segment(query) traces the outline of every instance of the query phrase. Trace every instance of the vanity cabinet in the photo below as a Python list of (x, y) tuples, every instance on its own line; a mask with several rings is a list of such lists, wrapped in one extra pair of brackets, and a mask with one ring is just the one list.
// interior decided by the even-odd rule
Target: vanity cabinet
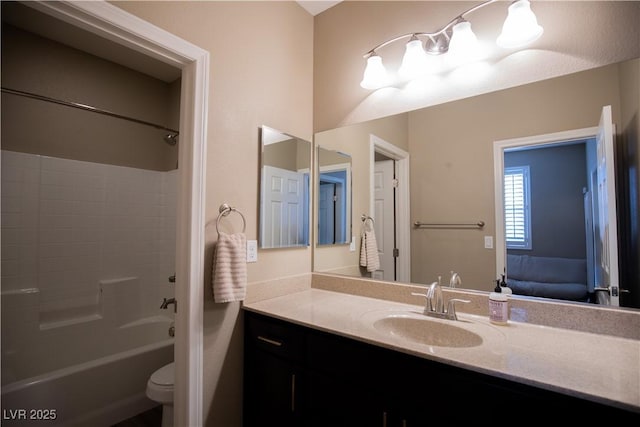
[(257, 426), (366, 427), (406, 427), (431, 425), (435, 422), (458, 423), (501, 423), (496, 417), (517, 416), (519, 420), (549, 422), (560, 414), (574, 421), (593, 421), (593, 417), (619, 421), (628, 420), (638, 423), (640, 414), (577, 398), (571, 396), (427, 359), (299, 325), (245, 310), (244, 426), (249, 427)]
[(279, 426), (290, 427), (303, 425), (302, 418), (305, 393), (308, 388), (305, 383), (307, 379), (307, 373), (305, 368), (306, 340), (305, 331), (281, 321), (262, 316), (255, 316), (245, 313), (244, 394), (244, 426)]

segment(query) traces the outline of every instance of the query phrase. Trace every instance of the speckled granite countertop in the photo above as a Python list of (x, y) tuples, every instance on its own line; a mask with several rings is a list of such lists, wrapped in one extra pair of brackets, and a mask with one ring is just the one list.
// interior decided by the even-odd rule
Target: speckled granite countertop
[[(505, 327), (491, 324), (486, 317), (459, 312), (459, 325), (482, 336), (482, 344), (472, 347), (442, 347), (417, 343), (377, 329), (372, 325), (375, 321), (390, 314), (397, 314), (420, 317), (423, 307), (380, 299), (312, 288), (282, 296), (244, 304), (244, 309), (289, 321), (294, 323), (425, 358), (519, 382), (634, 411), (640, 413), (640, 341), (636, 340), (510, 321)], [(437, 322), (452, 322), (447, 320), (432, 319)]]

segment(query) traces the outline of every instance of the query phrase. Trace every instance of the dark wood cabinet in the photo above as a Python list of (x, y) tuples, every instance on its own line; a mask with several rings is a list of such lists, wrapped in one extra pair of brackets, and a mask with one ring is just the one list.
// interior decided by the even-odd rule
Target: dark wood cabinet
[(302, 418), (305, 394), (308, 389), (306, 384), (307, 376), (305, 366), (306, 340), (304, 331), (286, 323), (262, 316), (255, 316), (248, 313), (245, 318), (244, 387), (244, 426), (279, 426), (288, 427), (304, 425)]
[(422, 358), (251, 312), (245, 311), (244, 426), (264, 426), (345, 427), (399, 427), (432, 426), (434, 422), (459, 423), (465, 422), (495, 424), (518, 421), (550, 422), (560, 415), (573, 421), (593, 421), (593, 418), (639, 422), (640, 414), (537, 387)]

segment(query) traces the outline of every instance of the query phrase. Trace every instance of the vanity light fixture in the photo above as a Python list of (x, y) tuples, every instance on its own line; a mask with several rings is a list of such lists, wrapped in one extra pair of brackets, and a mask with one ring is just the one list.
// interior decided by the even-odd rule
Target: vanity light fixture
[[(363, 56), (368, 60), (363, 79), (360, 84), (364, 89), (377, 89), (392, 84), (392, 78), (385, 69), (382, 59), (376, 51), (399, 40), (410, 38), (406, 45), (406, 50), (398, 73), (403, 80), (411, 80), (429, 73), (429, 55), (439, 55), (449, 52), (451, 65), (455, 66), (481, 58), (477, 39), (471, 28), (471, 23), (466, 20), (465, 16), (481, 8), (499, 0), (488, 0), (473, 7), (460, 14), (439, 30), (431, 33), (423, 32), (418, 32), (402, 35), (386, 41), (376, 46)], [(502, 32), (498, 37), (496, 43), (501, 47), (510, 49), (522, 47), (538, 39), (543, 34), (543, 29), (537, 22), (537, 18), (531, 9), (529, 0), (516, 0), (509, 5), (507, 17), (502, 28)], [(425, 38), (424, 45), (421, 38)]]

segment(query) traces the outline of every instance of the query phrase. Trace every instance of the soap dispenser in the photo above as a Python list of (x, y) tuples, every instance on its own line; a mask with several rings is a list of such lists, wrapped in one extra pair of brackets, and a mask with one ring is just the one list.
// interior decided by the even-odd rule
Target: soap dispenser
[(501, 293), (507, 294), (508, 295), (512, 295), (512, 289), (509, 287), (508, 286), (505, 279), (505, 274), (501, 274), (501, 282), (500, 280)]
[(496, 286), (489, 296), (489, 314), (490, 322), (499, 325), (506, 325), (508, 322), (508, 295), (502, 292), (502, 287), (498, 278), (496, 281)]

